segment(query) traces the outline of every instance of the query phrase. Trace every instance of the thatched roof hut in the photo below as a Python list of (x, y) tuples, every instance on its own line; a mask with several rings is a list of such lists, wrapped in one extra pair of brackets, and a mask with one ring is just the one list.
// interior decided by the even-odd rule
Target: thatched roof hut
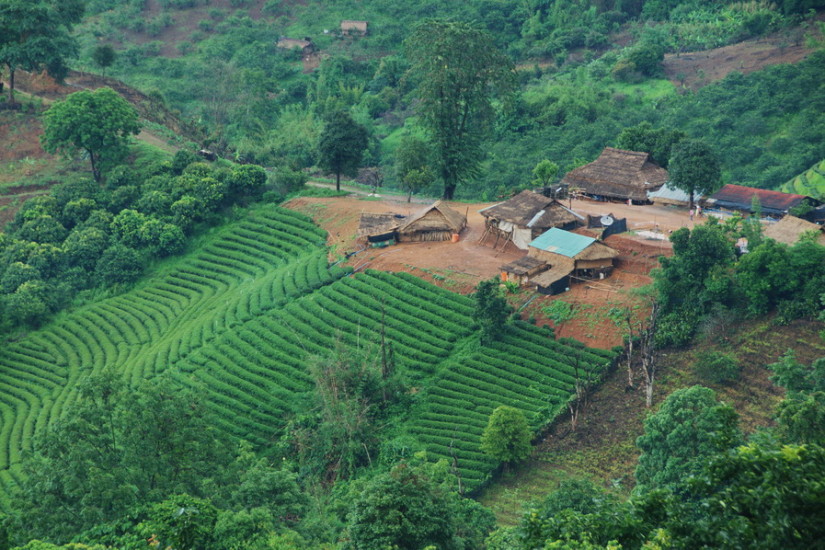
[(310, 38), (299, 39), (295, 38), (281, 37), (277, 43), (277, 47), (284, 49), (300, 49), (304, 55), (315, 51), (315, 47), (314, 44)]
[(368, 31), (368, 21), (354, 20), (341, 20), (340, 27), (341, 33), (345, 35), (358, 35), (365, 36)]
[(360, 216), (359, 227), (356, 233), (356, 237), (360, 239), (366, 237), (369, 242), (380, 242), (394, 238), (396, 232), (405, 219), (405, 216), (391, 213), (362, 213)]
[(527, 250), (529, 242), (551, 227), (558, 227), (569, 229), (584, 221), (584, 217), (565, 207), (556, 200), (531, 191), (525, 190), (506, 201), (479, 211), (486, 219), (486, 230), (481, 240), (494, 233), (496, 237), (496, 244), (500, 238), (505, 238), (505, 243), (511, 241), (519, 248)]
[(454, 234), (458, 234), (466, 227), (467, 221), (466, 217), (452, 209), (441, 201), (437, 202), (409, 218), (398, 228), (397, 233), (399, 242), (441, 241), (450, 240)]
[(764, 231), (764, 236), (785, 244), (792, 245), (796, 243), (803, 234), (813, 231), (817, 234), (816, 242), (825, 246), (825, 234), (821, 226), (793, 216), (787, 215), (777, 222), (767, 226)]
[(564, 176), (561, 183), (567, 185), (571, 191), (576, 190), (589, 196), (617, 200), (631, 200), (642, 203), (649, 203), (648, 192), (658, 189), (669, 180), (667, 171), (651, 161), (649, 153), (629, 151), (606, 147), (595, 161), (573, 170)]

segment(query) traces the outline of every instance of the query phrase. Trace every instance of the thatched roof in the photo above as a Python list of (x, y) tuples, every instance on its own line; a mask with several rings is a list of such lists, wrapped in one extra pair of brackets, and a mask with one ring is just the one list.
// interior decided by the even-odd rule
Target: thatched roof
[(380, 235), (397, 230), (400, 224), (404, 222), (404, 217), (402, 216), (390, 213), (362, 213), (360, 217), (359, 226), (356, 234), (358, 238)]
[(342, 32), (349, 33), (355, 33), (366, 34), (368, 30), (368, 21), (358, 20), (342, 20), (340, 24), (340, 28)]
[(302, 49), (313, 46), (311, 40), (282, 37), (277, 41), (277, 47), (285, 49)]
[(758, 197), (761, 209), (764, 214), (772, 214), (781, 215), (787, 213), (789, 209), (794, 207), (807, 200), (814, 206), (820, 202), (807, 196), (751, 187), (727, 184), (709, 198), (709, 202), (719, 207), (752, 213), (751, 208), (753, 197)]
[(594, 242), (579, 253), (573, 257), (577, 260), (589, 261), (615, 258), (619, 256), (619, 252), (608, 246), (599, 242)]
[(519, 276), (524, 276), (546, 264), (546, 262), (542, 260), (528, 256), (524, 256), (506, 265), (501, 266), (500, 270), (508, 273), (512, 273)]
[(648, 200), (647, 193), (664, 185), (669, 179), (667, 171), (651, 161), (648, 153), (629, 151), (606, 147), (595, 161), (571, 171), (562, 179), (562, 183), (588, 194), (621, 199), (631, 199), (641, 201)]
[(452, 209), (441, 201), (437, 202), (421, 211), (404, 222), (398, 229), (400, 233), (416, 231), (449, 231), (453, 233), (459, 233), (466, 225), (466, 217)]
[(573, 260), (559, 255), (559, 261), (553, 263), (550, 269), (535, 276), (530, 279), (530, 284), (532, 284), (543, 287), (547, 287), (559, 280), (569, 275), (574, 271), (575, 265)]
[(485, 217), (511, 223), (517, 226), (541, 229), (565, 225), (575, 222), (581, 218), (557, 201), (534, 192), (525, 190), (506, 201), (481, 210), (480, 213)]
[(764, 232), (764, 236), (789, 245), (795, 244), (803, 234), (810, 231), (818, 232), (817, 243), (825, 245), (825, 235), (821, 226), (793, 216), (787, 215), (777, 222), (772, 224), (765, 228)]

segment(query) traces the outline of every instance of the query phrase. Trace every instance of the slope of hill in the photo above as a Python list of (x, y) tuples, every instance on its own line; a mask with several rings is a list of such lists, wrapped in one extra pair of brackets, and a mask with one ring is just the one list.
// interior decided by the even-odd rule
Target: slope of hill
[(825, 160), (817, 163), (809, 169), (784, 184), (782, 190), (786, 192), (800, 194), (818, 198), (825, 196)]
[(101, 369), (117, 369), (132, 385), (168, 370), (181, 384), (203, 390), (220, 428), (263, 449), (273, 441), (290, 416), (298, 412), (313, 384), (307, 369), (307, 358), (332, 348), (336, 340), (351, 348), (375, 341), (381, 331), (392, 344), (398, 368), (422, 391), (405, 431), (436, 456), (451, 458), (455, 450), (468, 489), (477, 488), (494, 465), (479, 452), (478, 436), (491, 410), (501, 404), (515, 405), (529, 413), (535, 429), (554, 418), (573, 389), (572, 363), (601, 370), (613, 354), (553, 341), (547, 334), (527, 325), (514, 325), (505, 340), (488, 349), (474, 345), (471, 299), (439, 288), (409, 275), (370, 272), (341, 280), (347, 270), (328, 266), (323, 232), (302, 215), (281, 208), (261, 208), (209, 238), (201, 249), (166, 268), (134, 290), (61, 316), (50, 326), (0, 349), (0, 420), (0, 482), (6, 499), (19, 481), (21, 453), (78, 398), (78, 382)]

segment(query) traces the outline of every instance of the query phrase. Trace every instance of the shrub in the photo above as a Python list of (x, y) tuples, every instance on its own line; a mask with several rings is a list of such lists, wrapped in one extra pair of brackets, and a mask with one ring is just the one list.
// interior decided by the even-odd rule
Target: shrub
[(717, 383), (727, 383), (736, 379), (741, 369), (737, 359), (733, 354), (714, 351), (705, 351), (698, 355), (695, 365), (697, 373), (705, 380)]

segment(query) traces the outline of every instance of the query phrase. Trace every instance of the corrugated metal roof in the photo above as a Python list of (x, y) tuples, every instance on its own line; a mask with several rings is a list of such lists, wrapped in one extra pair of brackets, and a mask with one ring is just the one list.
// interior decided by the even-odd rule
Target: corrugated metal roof
[(744, 186), (728, 184), (724, 186), (717, 192), (710, 197), (717, 206), (750, 212), (752, 199), (755, 194), (759, 199), (763, 213), (784, 213), (807, 198), (806, 196)]
[[(647, 192), (648, 199), (653, 200), (660, 199), (676, 201), (688, 203), (690, 198), (688, 193), (680, 189), (672, 187), (669, 183), (656, 190)], [(694, 202), (698, 201), (704, 196), (698, 193), (694, 195)]]
[(578, 254), (596, 240), (595, 238), (580, 235), (556, 228), (552, 228), (532, 241), (529, 246), (542, 250), (559, 254), (572, 258)]

